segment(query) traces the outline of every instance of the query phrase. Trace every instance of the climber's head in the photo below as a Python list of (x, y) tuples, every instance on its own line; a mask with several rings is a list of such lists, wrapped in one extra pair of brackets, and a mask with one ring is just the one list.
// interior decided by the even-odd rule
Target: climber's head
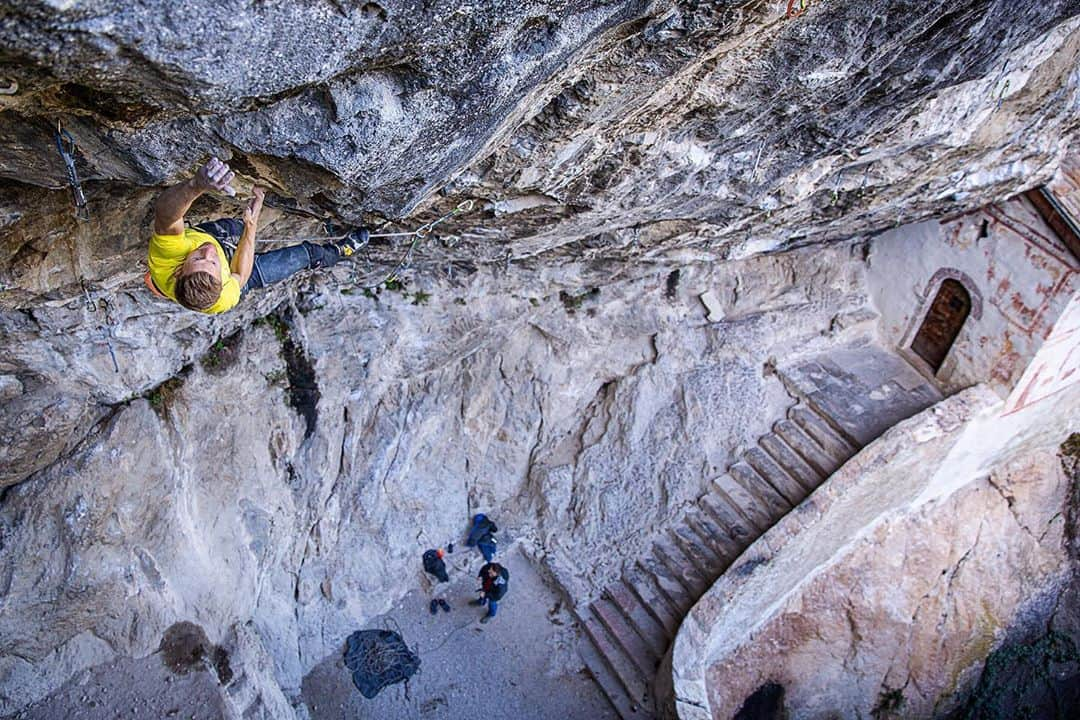
[(222, 288), (220, 259), (215, 245), (207, 241), (188, 254), (184, 261), (177, 269), (175, 275), (176, 280), (175, 289), (177, 301), (186, 308), (198, 311), (205, 311), (214, 305), (220, 296)]

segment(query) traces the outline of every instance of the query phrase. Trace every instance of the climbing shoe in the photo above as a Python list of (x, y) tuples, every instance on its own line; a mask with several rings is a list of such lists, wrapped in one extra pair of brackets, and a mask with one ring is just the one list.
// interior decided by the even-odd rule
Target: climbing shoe
[(490, 615), (484, 615), (480, 620), (481, 624), (485, 624), (494, 618)]
[(335, 241), (334, 245), (342, 257), (348, 257), (366, 246), (369, 242), (369, 231), (365, 228), (360, 228), (349, 231), (345, 238)]
[(435, 599), (430, 600), (429, 610), (432, 615), (437, 614), (439, 605), (439, 601)]
[(446, 600), (439, 598), (438, 601), (438, 605), (446, 612), (450, 612), (451, 608)]
[(483, 601), (479, 599), (474, 599), (469, 601), (469, 605), (475, 606), (479, 606), (483, 605)]

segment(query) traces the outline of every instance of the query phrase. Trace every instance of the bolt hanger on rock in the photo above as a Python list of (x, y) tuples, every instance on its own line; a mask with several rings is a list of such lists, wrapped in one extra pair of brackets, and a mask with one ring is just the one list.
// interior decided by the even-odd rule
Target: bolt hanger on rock
[(75, 160), (76, 144), (74, 138), (62, 125), (62, 121), (58, 119), (55, 135), (55, 141), (59, 152), (65, 164), (68, 177), (68, 182), (76, 209), (75, 216), (79, 221), (87, 221), (90, 217), (88, 205), (76, 167)]

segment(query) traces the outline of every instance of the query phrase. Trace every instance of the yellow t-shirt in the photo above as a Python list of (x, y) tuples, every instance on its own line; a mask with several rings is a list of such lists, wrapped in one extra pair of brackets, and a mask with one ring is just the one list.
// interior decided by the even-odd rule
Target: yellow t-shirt
[(219, 314), (235, 306), (240, 299), (240, 286), (232, 275), (227, 257), (219, 243), (210, 234), (191, 228), (186, 228), (183, 235), (161, 235), (154, 233), (150, 241), (148, 260), (150, 273), (155, 285), (161, 292), (172, 300), (176, 301), (174, 270), (183, 263), (188, 254), (206, 242), (212, 242), (217, 251), (221, 268), (222, 292), (216, 303), (202, 313)]

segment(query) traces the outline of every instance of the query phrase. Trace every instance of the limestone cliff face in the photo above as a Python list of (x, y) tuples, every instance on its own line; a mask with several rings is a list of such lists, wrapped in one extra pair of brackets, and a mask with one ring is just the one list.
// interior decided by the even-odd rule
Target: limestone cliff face
[[(455, 537), (470, 512), (490, 509), (550, 567), (581, 593), (610, 573), (791, 401), (767, 369), (779, 358), (868, 332), (863, 245), (845, 242), (792, 250), (998, 199), (1047, 176), (1076, 135), (1080, 3), (814, 2), (799, 18), (786, 18), (786, 3), (493, 3), (104, 2), (0, 2), (0, 120), (0, 485), (9, 486), (0, 505), (0, 713), (14, 710), (50, 692), (80, 669), (119, 655), (146, 655), (177, 620), (197, 621), (215, 642), (234, 639), (237, 672), (256, 679), (241, 706), (279, 707), (345, 632), (380, 610), (410, 584), (418, 549)], [(360, 262), (255, 294), (229, 315), (208, 319), (152, 299), (139, 284), (154, 194), (214, 152), (240, 171), (239, 187), (267, 184), (282, 205), (327, 219), (407, 229), (470, 197), (479, 209), (446, 226), (460, 238), (421, 243), (403, 290), (369, 291), (406, 249), (401, 243), (375, 244)], [(52, 132), (58, 117), (75, 138), (92, 219), (75, 222)], [(263, 236), (279, 240), (323, 231), (310, 217), (269, 209)], [(238, 214), (238, 205), (208, 197), (193, 208), (194, 219)], [(719, 313), (706, 314), (700, 295), (718, 297)]]

